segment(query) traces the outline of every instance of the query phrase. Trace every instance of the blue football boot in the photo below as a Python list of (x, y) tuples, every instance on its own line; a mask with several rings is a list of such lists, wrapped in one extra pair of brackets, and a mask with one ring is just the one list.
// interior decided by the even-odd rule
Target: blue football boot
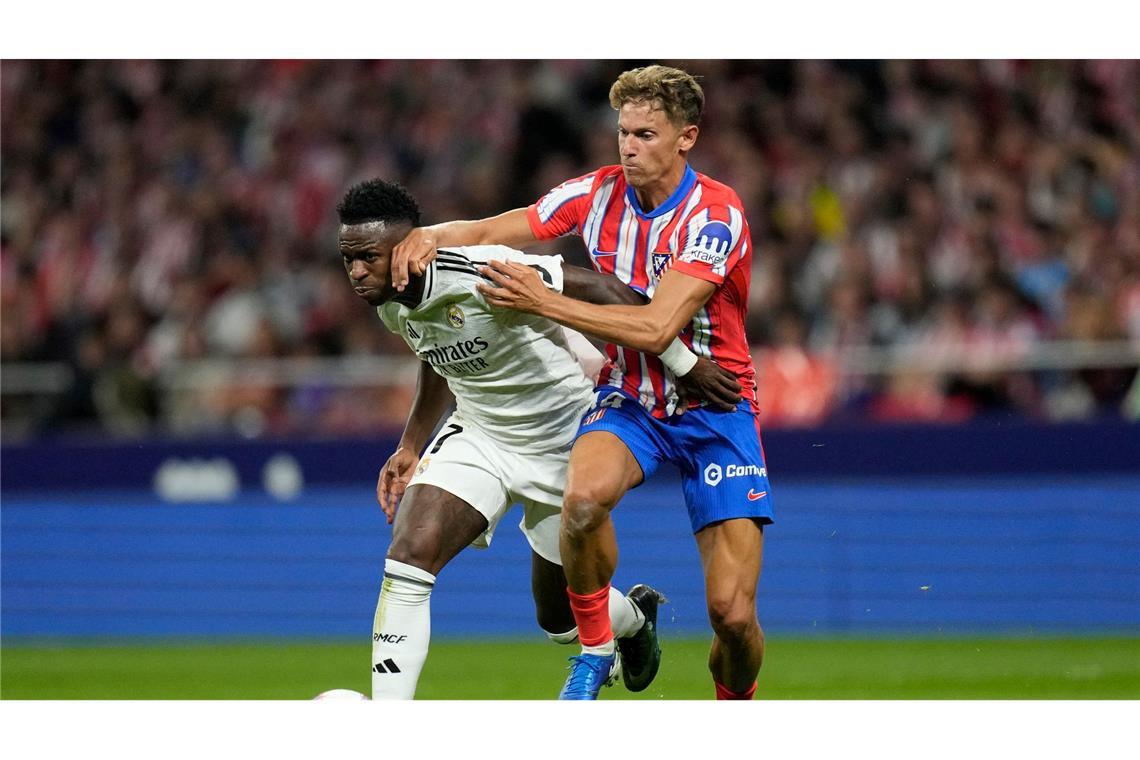
[(559, 695), (558, 700), (596, 700), (601, 687), (611, 685), (617, 678), (621, 669), (619, 657), (616, 652), (608, 656), (584, 653), (570, 658), (570, 673)]

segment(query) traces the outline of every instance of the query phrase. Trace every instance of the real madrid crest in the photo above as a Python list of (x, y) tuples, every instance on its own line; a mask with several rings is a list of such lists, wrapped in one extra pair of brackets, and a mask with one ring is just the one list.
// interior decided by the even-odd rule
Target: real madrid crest
[(453, 304), (447, 308), (447, 318), (449, 323), (456, 328), (462, 328), (465, 322), (464, 314), (458, 306)]
[(426, 470), (430, 463), (430, 457), (424, 457), (419, 463), (415, 471), (416, 476), (420, 475)]

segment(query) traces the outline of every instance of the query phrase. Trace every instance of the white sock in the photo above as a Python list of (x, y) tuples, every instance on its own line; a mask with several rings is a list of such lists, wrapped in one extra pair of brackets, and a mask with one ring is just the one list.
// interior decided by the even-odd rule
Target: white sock
[(374, 619), (372, 655), (372, 699), (412, 699), (428, 652), (430, 633), (430, 597), (435, 580), (435, 576), (421, 569), (388, 558), (385, 563), (385, 571)]
[(615, 639), (611, 639), (604, 643), (596, 646), (590, 646), (582, 645), (582, 651), (585, 654), (592, 654), (606, 656), (613, 655), (615, 651)]
[(575, 626), (568, 631), (563, 633), (552, 633), (548, 631), (544, 631), (549, 639), (555, 643), (560, 644), (572, 644), (578, 641), (578, 628)]
[(628, 598), (611, 585), (608, 604), (611, 626), (615, 638), (624, 638), (632, 635), (642, 628), (645, 620), (644, 614)]

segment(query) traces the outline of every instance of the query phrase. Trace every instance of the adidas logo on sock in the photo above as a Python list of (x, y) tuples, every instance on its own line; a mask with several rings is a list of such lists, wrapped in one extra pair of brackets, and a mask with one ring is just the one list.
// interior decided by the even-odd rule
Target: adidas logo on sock
[(376, 663), (373, 668), (373, 672), (382, 674), (389, 673), (400, 673), (400, 670), (392, 659), (386, 659), (380, 663)]

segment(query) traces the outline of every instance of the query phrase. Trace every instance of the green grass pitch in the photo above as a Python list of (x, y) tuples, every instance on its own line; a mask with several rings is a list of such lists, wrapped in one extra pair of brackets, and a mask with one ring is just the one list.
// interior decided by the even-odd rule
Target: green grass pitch
[[(758, 694), (763, 699), (1140, 699), (1140, 638), (1133, 636), (1089, 638), (1032, 637), (1013, 638), (796, 639), (770, 636)], [(370, 692), (369, 644), (334, 642), (123, 643), (94, 646), (5, 641), (0, 652), (0, 699), (308, 699), (329, 688), (347, 688)], [(557, 694), (565, 674), (566, 658), (578, 650), (538, 640), (451, 641), (435, 640), (417, 692), (420, 699), (551, 699)], [(711, 699), (713, 690), (705, 668), (706, 640), (665, 640), (663, 665), (655, 683), (647, 691), (632, 695), (619, 686), (603, 690), (602, 699)]]

